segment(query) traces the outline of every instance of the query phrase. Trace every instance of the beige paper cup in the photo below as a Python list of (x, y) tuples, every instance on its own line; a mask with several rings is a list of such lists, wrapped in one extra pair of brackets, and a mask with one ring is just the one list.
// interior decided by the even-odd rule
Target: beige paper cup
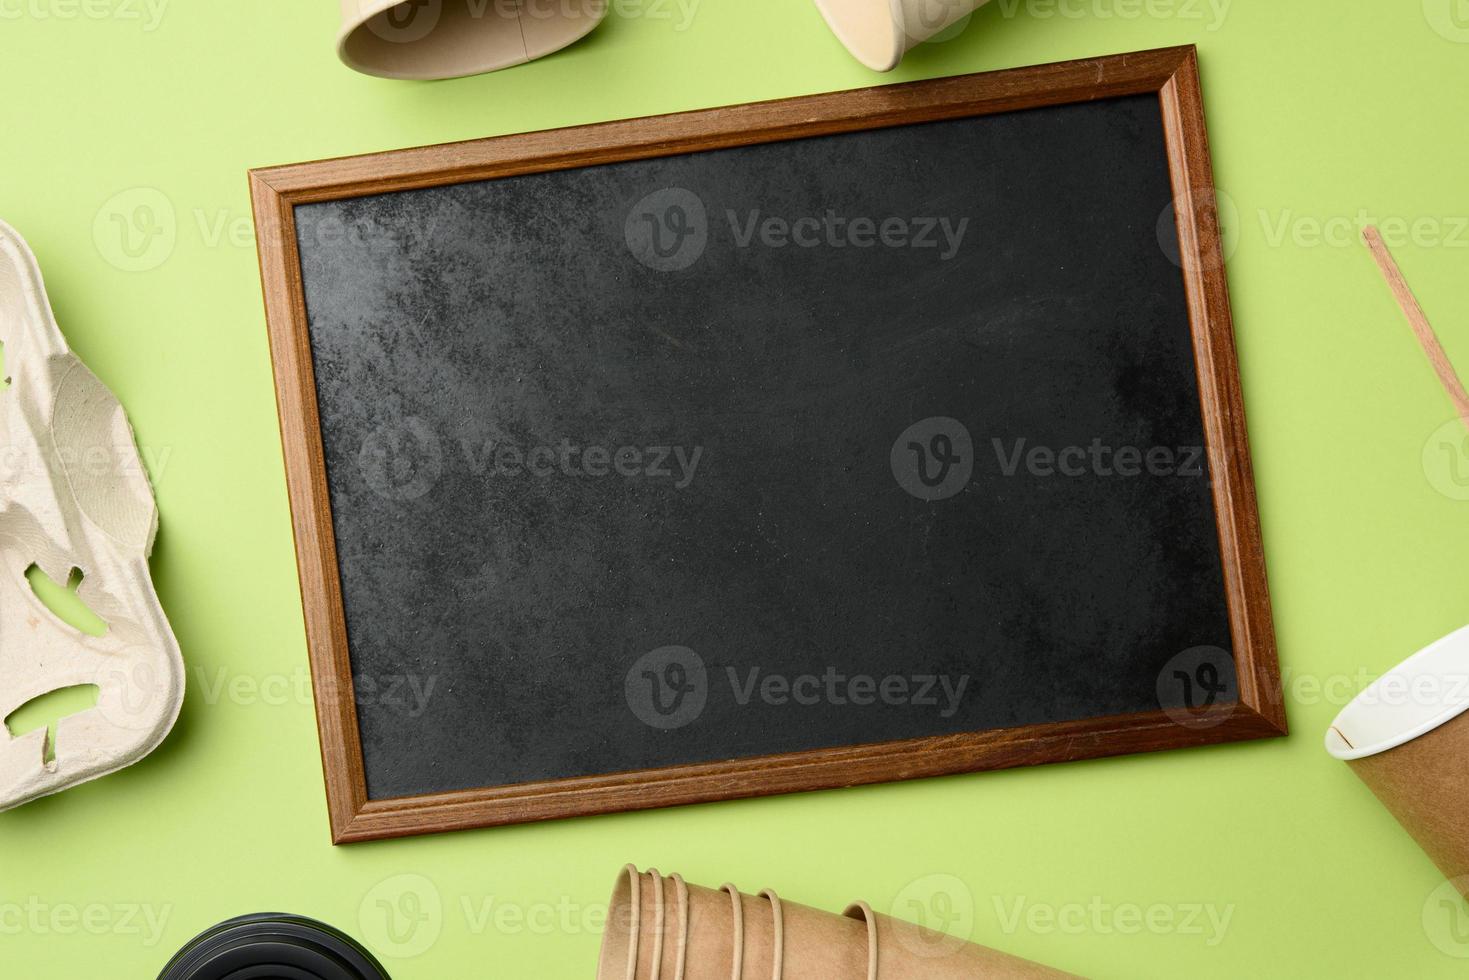
[(780, 948), (783, 980), (868, 980), (870, 961), (866, 924), (843, 916), (780, 900), (774, 893), (766, 892), (767, 897), (778, 910), (784, 928)]
[(913, 924), (876, 913), (863, 901), (848, 907), (845, 915), (866, 925), (872, 955), (869, 966), (869, 980), (1056, 980), (1075, 979), (1073, 975), (920, 927)]
[(609, 907), (597, 977), (621, 980), (660, 980), (682, 976), (689, 917), (689, 891), (677, 874), (666, 878), (654, 869), (640, 875), (631, 864), (620, 875)]
[(338, 55), (347, 66), (366, 74), (395, 79), (438, 79), (483, 73), (521, 64), (554, 52), (580, 39), (596, 27), (607, 14), (608, 0), (340, 0), (342, 23), (337, 42)]
[(665, 877), (654, 871), (641, 874), (628, 865), (617, 880), (609, 910), (597, 975), (599, 980), (825, 980), (1039, 980), (1057, 980), (1071, 975), (878, 914), (863, 902), (850, 907), (842, 916), (783, 901), (769, 889), (756, 897), (741, 894), (729, 884), (717, 890), (687, 884), (677, 875)]
[(654, 871), (640, 874), (630, 865), (619, 876), (609, 908), (597, 975), (599, 980), (829, 980), (869, 980), (869, 956), (866, 927), (860, 922), (784, 901), (768, 889), (757, 896), (744, 895), (728, 884), (717, 890), (686, 884), (677, 874), (665, 877)]
[[(686, 936), (684, 980), (724, 980), (740, 974), (734, 972), (736, 960), (743, 958), (743, 925), (744, 919), (743, 898), (732, 890), (714, 890), (688, 884), (688, 927)], [(738, 899), (741, 904), (737, 910), (735, 903)]]
[(641, 877), (633, 866), (629, 865), (620, 873), (609, 904), (600, 953), (598, 975), (599, 980), (631, 980), (636, 974), (642, 916)]
[(1339, 713), (1325, 736), (1326, 749), (1334, 757), (1345, 761), (1435, 862), (1440, 870), (1469, 896), (1469, 848), (1469, 722), (1469, 627), (1465, 627), (1422, 649), (1369, 685)]
[(777, 926), (770, 901), (743, 895), (728, 885), (719, 891), (686, 884), (677, 874), (665, 877), (654, 871), (640, 874), (630, 864), (619, 876), (609, 907), (598, 968), (598, 980), (728, 980), (732, 977), (772, 977)]
[(665, 971), (661, 978), (687, 980), (730, 980), (734, 978), (779, 978), (775, 968), (780, 928), (776, 911), (766, 898), (745, 895), (727, 883), (717, 890), (685, 884), (688, 898), (687, 913), (688, 928), (682, 941), (683, 967), (679, 973), (672, 961), (678, 958), (665, 955)]
[(888, 71), (897, 66), (905, 53), (913, 47), (936, 36), (982, 6), (988, 0), (815, 0), (817, 7), (836, 36), (861, 63), (877, 71)]

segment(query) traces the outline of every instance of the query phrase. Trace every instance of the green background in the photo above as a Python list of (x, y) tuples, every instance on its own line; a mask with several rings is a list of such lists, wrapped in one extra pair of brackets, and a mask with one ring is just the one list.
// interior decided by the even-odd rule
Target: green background
[[(835, 908), (858, 896), (911, 917), (910, 898), (946, 898), (962, 915), (952, 928), (1002, 948), (1093, 976), (1461, 976), (1465, 963), (1436, 901), (1442, 877), (1345, 767), (1324, 754), (1320, 736), (1334, 713), (1368, 678), (1469, 619), (1469, 515), (1433, 438), (1453, 413), (1354, 231), (1359, 213), (1417, 224), (1395, 251), (1450, 352), (1469, 371), (1469, 126), (1469, 6), (1460, 0), (1377, 3), (1168, 0), (997, 0), (946, 41), (921, 46), (888, 78), (868, 73), (838, 45), (808, 1), (701, 0), (684, 30), (677, 7), (625, 7), (584, 42), (543, 61), (496, 74), (440, 83), (396, 83), (353, 74), (334, 59), (332, 0), (171, 0), (156, 19), (136, 0), (0, 0), (0, 214), (32, 242), (69, 342), (127, 406), (152, 470), (163, 521), (152, 570), (188, 665), (189, 692), (178, 728), (154, 756), (124, 772), (0, 816), (0, 977), (149, 977), (197, 930), (238, 913), (281, 908), (321, 917), (371, 941), (398, 979), (594, 976), (599, 937), (596, 913), (624, 861)], [(1292, 736), (1269, 742), (336, 848), (328, 834), (281, 457), (245, 172), (257, 166), (1193, 42), (1199, 45), (1218, 185), (1237, 209), (1229, 271)], [(173, 248), (137, 269), (119, 252), (111, 218), (161, 194), (172, 207)], [(383, 908), (407, 897), (423, 900), (416, 930), (389, 932)], [(1230, 917), (1221, 937), (1208, 924), (1207, 909)]]

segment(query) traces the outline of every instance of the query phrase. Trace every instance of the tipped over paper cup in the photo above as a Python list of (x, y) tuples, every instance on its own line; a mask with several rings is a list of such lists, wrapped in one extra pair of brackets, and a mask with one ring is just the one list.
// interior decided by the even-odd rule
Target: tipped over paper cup
[(1345, 761), (1435, 862), (1444, 875), (1469, 888), (1469, 826), (1469, 714), (1469, 627), (1465, 627), (1422, 649), (1369, 685), (1340, 712), (1325, 736), (1326, 751)]
[(954, 980), (982, 977), (992, 980), (1053, 980), (1071, 975), (874, 913), (866, 903), (856, 903), (842, 916), (783, 901), (769, 889), (758, 896), (743, 895), (728, 884), (717, 890), (687, 884), (677, 875), (665, 877), (653, 870), (642, 874), (629, 864), (620, 875), (610, 903), (597, 974), (599, 980), (723, 980), (756, 977), (778, 980)]
[(861, 63), (875, 71), (889, 71), (897, 66), (906, 52), (918, 44), (934, 38), (985, 4), (988, 0), (815, 0), (817, 7), (836, 36)]
[(341, 0), (342, 24), (337, 43), (338, 55), (347, 66), (366, 74), (395, 79), (441, 79), (488, 72), (525, 63), (561, 49), (585, 36), (605, 18), (609, 0)]

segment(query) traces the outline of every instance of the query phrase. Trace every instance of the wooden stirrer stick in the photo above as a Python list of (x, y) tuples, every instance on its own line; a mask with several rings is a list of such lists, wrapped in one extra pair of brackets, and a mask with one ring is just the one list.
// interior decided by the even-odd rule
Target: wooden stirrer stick
[(1464, 424), (1469, 428), (1469, 396), (1428, 320), (1375, 226), (1367, 226), (1363, 232), (1363, 237), (1397, 301), (1403, 311), (1443, 386), (1446, 390)]

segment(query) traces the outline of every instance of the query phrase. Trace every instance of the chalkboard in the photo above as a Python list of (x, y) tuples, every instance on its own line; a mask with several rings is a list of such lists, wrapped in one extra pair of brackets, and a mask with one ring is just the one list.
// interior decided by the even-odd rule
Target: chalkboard
[(1193, 50), (1170, 50), (251, 172), (335, 840), (345, 841), (1267, 736), (1285, 731)]

